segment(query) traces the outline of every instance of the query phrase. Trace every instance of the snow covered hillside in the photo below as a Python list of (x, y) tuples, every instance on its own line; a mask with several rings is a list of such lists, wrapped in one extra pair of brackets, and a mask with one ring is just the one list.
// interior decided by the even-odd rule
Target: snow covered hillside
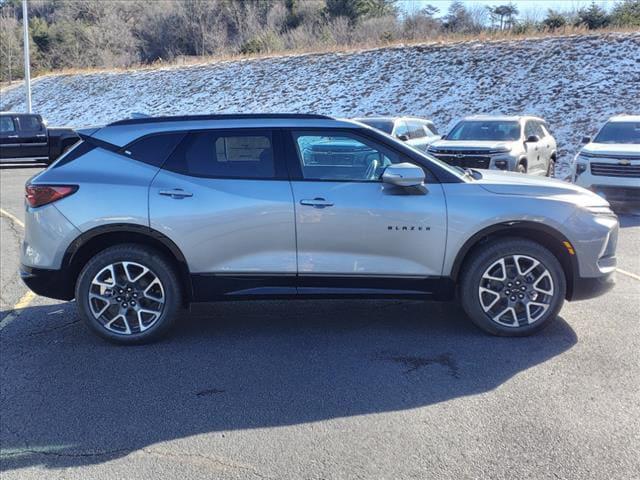
[[(432, 118), (443, 132), (459, 117), (478, 113), (538, 114), (548, 121), (558, 141), (563, 159), (569, 159), (584, 134), (590, 134), (610, 116), (619, 113), (640, 113), (640, 32), (630, 33), (487, 42), (473, 42), (386, 48), (346, 53), (313, 54), (233, 61), (223, 61), (198, 65), (129, 71), (47, 76), (36, 80), (33, 86), (33, 110), (42, 114), (52, 126), (65, 125), (76, 127), (99, 124), (126, 117), (133, 112), (144, 112), (156, 115), (168, 114), (239, 112), (306, 112), (348, 117), (374, 114), (415, 115)], [(2, 91), (0, 109), (20, 111), (24, 109), (24, 93), (19, 85)]]

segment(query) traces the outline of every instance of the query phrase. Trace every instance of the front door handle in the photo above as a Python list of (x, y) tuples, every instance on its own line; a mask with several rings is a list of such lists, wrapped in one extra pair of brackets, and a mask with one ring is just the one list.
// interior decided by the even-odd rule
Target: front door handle
[(8, 138), (17, 138), (20, 136), (18, 135), (8, 135)]
[(328, 201), (323, 198), (317, 197), (313, 199), (304, 199), (300, 201), (300, 204), (306, 206), (312, 206), (315, 208), (323, 208), (330, 207), (334, 205), (334, 203)]
[(161, 195), (170, 197), (174, 199), (181, 199), (187, 197), (191, 197), (194, 195), (190, 192), (187, 192), (181, 189), (177, 188), (176, 189), (166, 190), (160, 190), (159, 193)]

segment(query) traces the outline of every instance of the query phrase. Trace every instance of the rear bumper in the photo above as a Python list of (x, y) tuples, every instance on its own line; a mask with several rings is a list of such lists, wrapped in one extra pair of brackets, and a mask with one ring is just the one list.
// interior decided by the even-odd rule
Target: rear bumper
[(46, 297), (62, 300), (70, 300), (74, 298), (74, 292), (73, 285), (69, 278), (63, 270), (56, 270), (42, 269), (21, 265), (20, 270), (20, 277), (27, 287), (37, 294)]
[(615, 273), (613, 271), (602, 276), (589, 278), (585, 277), (576, 277), (573, 282), (573, 288), (571, 294), (571, 296), (567, 299), (571, 301), (582, 300), (598, 297), (610, 291), (615, 285)]

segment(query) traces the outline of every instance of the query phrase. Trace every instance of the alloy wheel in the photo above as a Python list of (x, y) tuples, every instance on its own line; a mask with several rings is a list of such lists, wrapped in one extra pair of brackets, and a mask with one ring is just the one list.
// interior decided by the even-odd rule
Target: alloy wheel
[(482, 309), (492, 321), (503, 326), (515, 328), (532, 324), (540, 320), (550, 307), (554, 297), (554, 284), (553, 279), (549, 271), (541, 262), (530, 256), (524, 255), (510, 255), (501, 258), (490, 265), (482, 275), (478, 291), (479, 298)]
[(104, 328), (112, 332), (123, 335), (131, 335), (143, 332), (153, 326), (160, 318), (164, 309), (165, 301), (165, 291), (161, 281), (155, 273), (146, 266), (133, 262), (122, 261), (111, 264), (103, 268), (96, 274), (91, 283), (88, 295), (89, 305), (93, 316)]

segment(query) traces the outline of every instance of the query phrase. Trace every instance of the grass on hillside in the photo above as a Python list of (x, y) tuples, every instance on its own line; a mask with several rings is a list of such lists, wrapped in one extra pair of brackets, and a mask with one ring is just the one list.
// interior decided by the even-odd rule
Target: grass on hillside
[[(102, 67), (72, 68), (50, 71), (42, 71), (33, 76), (32, 80), (54, 75), (77, 75), (110, 72), (119, 72), (149, 70), (164, 68), (177, 68), (185, 66), (233, 61), (264, 59), (279, 57), (333, 53), (351, 53), (359, 51), (408, 46), (427, 45), (437, 46), (476, 42), (491, 42), (533, 39), (573, 37), (580, 36), (605, 36), (612, 33), (640, 33), (639, 27), (612, 27), (596, 30), (590, 30), (584, 27), (577, 27), (569, 26), (552, 32), (546, 31), (536, 31), (520, 33), (515, 33), (508, 31), (484, 31), (478, 34), (458, 34), (444, 33), (437, 36), (409, 41), (405, 40), (372, 42), (365, 42), (347, 46), (339, 45), (330, 45), (299, 49), (292, 49), (254, 54), (243, 54), (208, 56), (196, 56), (180, 57), (171, 61), (160, 61), (149, 64), (138, 64), (126, 67)], [(1, 82), (0, 86), (4, 89), (10, 86), (8, 82)], [(21, 84), (23, 79), (11, 81), (11, 85)]]

